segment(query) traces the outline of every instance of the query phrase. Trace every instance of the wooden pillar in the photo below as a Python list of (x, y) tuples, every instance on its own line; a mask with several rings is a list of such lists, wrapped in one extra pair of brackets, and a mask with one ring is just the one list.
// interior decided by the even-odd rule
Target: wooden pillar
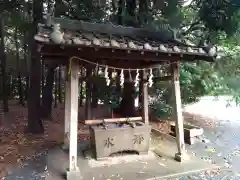
[(172, 116), (175, 122), (176, 135), (177, 147), (178, 151), (175, 155), (175, 160), (181, 162), (185, 159), (186, 159), (185, 149), (184, 136), (183, 122), (182, 109), (181, 94), (180, 89), (179, 74), (179, 70), (180, 66), (179, 62), (175, 62), (177, 63), (172, 64), (172, 76), (173, 94), (173, 112)]
[(71, 95), (70, 97), (71, 90), (70, 83), (68, 79), (66, 79), (65, 84), (65, 119), (64, 124), (65, 122), (64, 127), (64, 144), (63, 149), (65, 150), (69, 149), (69, 139), (70, 123), (70, 118), (71, 104), (70, 99)]
[(78, 83), (79, 79), (78, 76), (79, 66), (78, 62), (72, 60), (70, 69), (71, 68), (69, 80), (70, 85), (69, 86), (70, 92), (70, 96), (69, 100), (70, 105), (67, 106), (70, 107), (70, 123), (69, 130), (70, 128), (69, 135), (70, 146), (69, 149), (69, 170), (67, 173), (67, 180), (80, 179), (81, 179), (81, 174), (78, 167), (77, 162), (77, 147), (78, 127)]
[[(80, 94), (79, 97), (80, 95), (79, 100), (79, 106), (83, 106), (83, 80), (81, 80), (80, 85)], [(82, 66), (81, 65), (80, 72), (80, 78), (82, 79), (84, 72), (83, 73), (84, 70)]]
[(145, 124), (149, 124), (149, 119), (148, 104), (148, 86), (146, 72), (143, 72), (143, 82), (141, 84), (142, 94), (141, 98), (142, 98), (141, 104), (142, 102), (142, 116)]

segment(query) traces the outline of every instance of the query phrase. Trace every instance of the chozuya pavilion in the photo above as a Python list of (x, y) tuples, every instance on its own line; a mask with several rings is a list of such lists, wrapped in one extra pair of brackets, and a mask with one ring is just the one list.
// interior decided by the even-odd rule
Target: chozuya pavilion
[[(148, 87), (152, 86), (153, 82), (164, 77), (155, 77), (152, 72), (162, 67), (168, 67), (173, 86), (174, 108), (174, 113), (173, 117), (176, 125), (176, 141), (178, 149), (175, 155), (176, 160), (182, 162), (185, 158), (185, 149), (183, 127), (182, 106), (180, 94), (179, 75), (180, 62), (184, 61), (191, 62), (195, 60), (202, 60), (212, 62), (216, 56), (216, 49), (205, 47), (195, 47), (188, 45), (181, 40), (176, 38), (176, 33), (170, 29), (163, 29), (155, 31), (145, 28), (137, 28), (118, 26), (111, 24), (103, 24), (72, 20), (60, 18), (52, 18), (51, 23), (39, 24), (38, 28), (38, 32), (35, 36), (35, 42), (38, 47), (39, 57), (43, 58), (45, 63), (53, 62), (67, 68), (65, 87), (65, 147), (69, 145), (69, 168), (67, 172), (67, 180), (81, 178), (81, 167), (78, 167), (77, 162), (78, 113), (79, 71), (80, 66), (94, 69), (97, 67), (101, 69), (106, 80), (106, 84), (109, 85), (113, 78), (109, 76), (109, 72), (116, 72), (114, 77), (119, 76), (119, 82), (122, 87), (130, 83), (140, 88), (141, 109), (142, 115), (131, 117), (131, 114), (124, 117), (103, 119), (91, 119), (91, 93), (87, 86), (85, 109), (86, 109), (85, 122), (90, 127), (91, 141), (91, 147), (94, 152), (97, 160), (108, 156), (112, 153), (125, 150), (133, 150), (137, 151), (141, 154), (147, 153), (149, 149), (151, 126), (149, 125), (148, 102)], [(91, 76), (92, 72), (86, 75)]]

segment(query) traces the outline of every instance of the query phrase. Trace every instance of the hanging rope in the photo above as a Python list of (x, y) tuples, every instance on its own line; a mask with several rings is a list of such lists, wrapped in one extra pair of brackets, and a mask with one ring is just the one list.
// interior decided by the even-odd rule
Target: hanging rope
[[(71, 72), (71, 69), (72, 61), (76, 59), (77, 60), (79, 60), (99, 67), (106, 68), (114, 70), (129, 71), (142, 71), (147, 70), (152, 71), (154, 69), (159, 69), (159, 67), (155, 67), (143, 68), (122, 68), (111, 66), (105, 64), (101, 64), (90, 61), (76, 56), (74, 56), (69, 59), (69, 69), (68, 73), (70, 76)], [(174, 64), (177, 62), (171, 62), (173, 63), (169, 63), (161, 65), (161, 67), (166, 67), (172, 64)], [(162, 60), (161, 62), (163, 62)]]
[[(132, 80), (131, 71), (135, 71), (136, 72), (136, 76), (134, 81), (135, 83), (135, 87), (137, 87), (139, 83), (139, 71), (149, 71), (148, 84), (149, 87), (152, 87), (153, 83), (153, 69), (158, 69), (158, 71), (160, 67), (156, 67), (142, 68), (138, 69), (140, 68), (122, 68), (106, 65), (108, 64), (101, 64), (90, 61), (79, 57), (74, 56), (69, 59), (69, 65), (68, 74), (70, 77), (71, 73), (72, 61), (76, 59), (87, 63), (90, 64), (94, 65), (99, 68), (100, 67), (104, 68), (104, 78), (105, 76), (107, 86), (111, 85), (110, 84), (110, 80), (108, 72), (109, 69), (112, 69), (115, 73), (115, 70), (121, 70), (120, 79), (120, 86), (123, 87), (124, 83), (124, 71), (128, 71), (129, 75), (130, 82)], [(177, 62), (171, 62), (173, 63), (169, 63), (162, 65), (161, 66), (161, 67), (165, 67), (171, 65), (171, 64), (175, 64)]]

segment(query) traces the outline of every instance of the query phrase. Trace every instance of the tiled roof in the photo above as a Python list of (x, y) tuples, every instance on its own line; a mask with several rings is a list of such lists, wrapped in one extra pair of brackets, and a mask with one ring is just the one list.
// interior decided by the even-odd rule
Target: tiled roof
[(212, 47), (212, 49), (204, 47), (194, 47), (186, 44), (175, 38), (174, 31), (167, 29), (163, 29), (158, 31), (154, 31), (147, 29), (141, 28), (137, 28), (118, 26), (111, 24), (90, 23), (88, 22), (78, 21), (56, 18), (54, 18), (53, 21), (52, 26), (47, 26), (44, 24), (39, 24), (39, 28), (38, 33), (35, 37), (35, 40), (46, 43), (53, 43), (50, 36), (53, 31), (53, 26), (59, 23), (60, 27), (60, 31), (64, 33), (61, 44), (71, 45), (72, 44), (84, 46), (99, 47), (108, 47), (120, 49), (135, 50), (153, 51), (155, 52), (184, 54), (204, 57), (205, 56), (210, 57), (208, 56), (216, 57), (216, 52)]

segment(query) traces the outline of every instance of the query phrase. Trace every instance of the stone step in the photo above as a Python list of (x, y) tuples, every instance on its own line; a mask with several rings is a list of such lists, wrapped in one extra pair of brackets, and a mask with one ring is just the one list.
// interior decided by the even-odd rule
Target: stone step
[[(183, 125), (184, 129), (184, 139), (187, 144), (191, 145), (195, 143), (196, 139), (196, 137), (198, 137), (202, 135), (203, 133), (203, 129), (199, 127), (193, 125), (185, 124)], [(171, 126), (171, 130), (172, 132), (170, 134), (175, 137), (176, 137), (175, 126), (175, 124), (172, 124)]]

